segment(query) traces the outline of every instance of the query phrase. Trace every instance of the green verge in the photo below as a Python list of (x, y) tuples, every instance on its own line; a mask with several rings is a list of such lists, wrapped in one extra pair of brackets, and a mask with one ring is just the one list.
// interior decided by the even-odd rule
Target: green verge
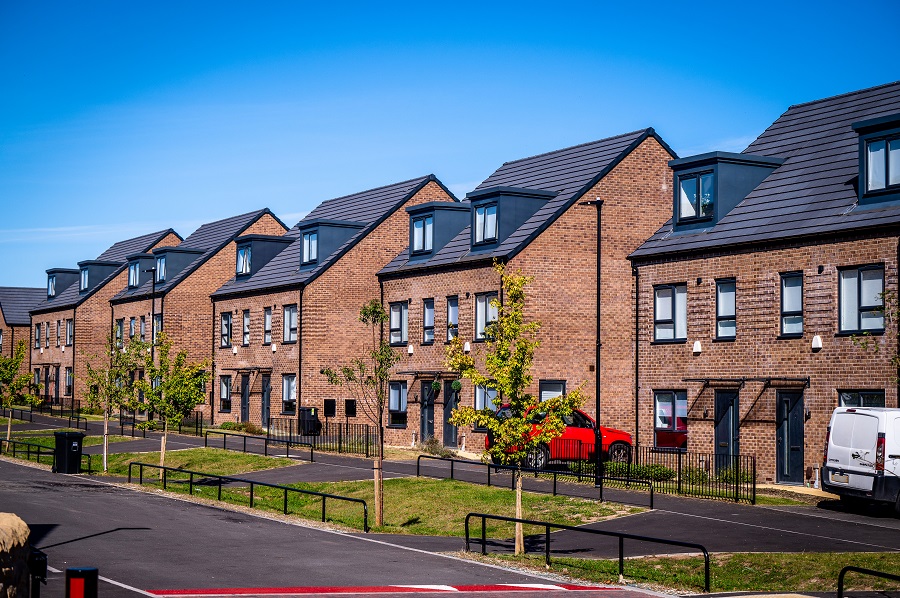
[[(180, 450), (166, 450), (165, 466), (217, 475), (232, 475), (298, 464), (290, 459), (264, 456), (212, 448), (196, 448)], [(156, 452), (109, 454), (108, 459), (108, 472), (104, 475), (119, 476), (127, 476), (129, 462), (138, 462), (153, 465), (159, 465), (160, 453)], [(158, 477), (159, 469), (144, 469), (145, 480)], [(172, 480), (187, 479), (187, 475), (170, 472), (167, 474)], [(136, 467), (132, 474), (137, 475)]]
[[(849, 565), (900, 575), (900, 553), (732, 553), (711, 555), (711, 592), (749, 591), (762, 592), (820, 592), (835, 591), (840, 570)], [(704, 560), (700, 557), (671, 557), (629, 558), (624, 563), (625, 582), (683, 592), (703, 592)], [(595, 560), (553, 557), (550, 570), (571, 577), (598, 583), (618, 584), (618, 560)], [(861, 590), (897, 590), (897, 582), (852, 573), (846, 576), (846, 589)], [(495, 555), (487, 559), (508, 564), (512, 562), (546, 572), (543, 555), (528, 555), (521, 557), (506, 555)]]
[[(55, 448), (55, 439), (54, 432), (76, 432), (80, 430), (65, 428), (61, 428), (54, 430), (48, 430), (37, 433), (34, 431), (25, 431), (17, 433), (13, 432), (12, 440), (34, 444), (38, 444), (50, 448)], [(83, 440), (83, 447), (102, 445), (103, 440), (103, 436), (85, 436)], [(127, 437), (115, 435), (109, 435), (109, 443), (129, 441), (133, 439)]]

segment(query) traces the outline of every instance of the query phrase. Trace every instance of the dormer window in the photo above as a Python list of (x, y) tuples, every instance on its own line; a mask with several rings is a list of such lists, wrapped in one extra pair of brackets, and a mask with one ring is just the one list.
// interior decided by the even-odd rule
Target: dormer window
[(133, 262), (129, 264), (128, 271), (128, 286), (131, 288), (135, 288), (139, 286), (140, 276), (140, 266), (139, 262)]
[(900, 134), (890, 137), (866, 141), (866, 192), (889, 190), (893, 189), (900, 190)]
[(679, 177), (679, 192), (678, 211), (679, 221), (697, 219), (712, 218), (714, 214), (715, 200), (714, 172), (709, 172), (686, 174)]
[(166, 281), (166, 256), (158, 256), (156, 261), (155, 278), (157, 283)]
[(318, 256), (318, 236), (317, 231), (312, 231), (303, 234), (302, 241), (303, 245), (302, 250), (302, 264), (309, 264), (317, 262)]
[(47, 294), (48, 298), (55, 297), (56, 293), (56, 279), (55, 275), (49, 275), (48, 277)]
[(475, 207), (474, 222), (474, 243), (486, 243), (496, 241), (498, 237), (497, 214), (497, 204), (487, 204)]
[(85, 268), (81, 268), (80, 275), (80, 291), (84, 291), (87, 290), (89, 282), (89, 271), (87, 267), (83, 267)]
[(433, 225), (434, 219), (433, 215), (430, 215), (413, 219), (412, 223), (413, 233), (412, 247), (413, 253), (426, 252), (430, 252), (433, 247)]
[(237, 250), (237, 256), (236, 275), (245, 275), (250, 274), (251, 269), (251, 246), (249, 245), (239, 246)]

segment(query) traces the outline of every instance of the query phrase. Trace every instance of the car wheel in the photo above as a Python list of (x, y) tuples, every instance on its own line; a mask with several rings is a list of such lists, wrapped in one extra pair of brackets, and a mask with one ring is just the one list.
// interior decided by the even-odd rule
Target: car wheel
[(543, 445), (532, 451), (530, 451), (526, 458), (526, 466), (531, 469), (542, 470), (546, 468), (549, 462), (549, 452), (546, 446)]
[(631, 453), (632, 451), (631, 446), (623, 442), (614, 442), (610, 447), (608, 453), (609, 461), (623, 463), (629, 463), (631, 460)]

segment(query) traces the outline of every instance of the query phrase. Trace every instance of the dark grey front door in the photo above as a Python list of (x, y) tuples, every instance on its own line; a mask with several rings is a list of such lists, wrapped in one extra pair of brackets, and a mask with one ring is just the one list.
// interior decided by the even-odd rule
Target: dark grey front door
[(423, 442), (434, 436), (434, 391), (432, 390), (430, 381), (423, 381), (422, 385), (420, 405), (420, 441)]
[(262, 421), (261, 422), (262, 426), (268, 426), (270, 415), (270, 404), (271, 384), (270, 375), (262, 375), (261, 417)]
[(54, 382), (55, 380), (54, 389), (54, 399), (56, 404), (60, 404), (60, 366), (55, 366), (54, 373)]
[(717, 469), (731, 467), (732, 457), (740, 454), (739, 447), (739, 429), (740, 425), (738, 391), (730, 391), (716, 390), (715, 395), (715, 451), (717, 463)]
[(458, 393), (452, 389), (452, 381), (445, 381), (443, 389), (444, 396), (443, 421), (443, 443), (445, 447), (456, 449), (458, 445), (458, 428), (448, 422), (454, 410), (458, 405), (459, 400)]
[(241, 422), (245, 422), (249, 421), (249, 405), (250, 385), (249, 383), (250, 379), (249, 375), (241, 375), (241, 406), (240, 408)]
[(802, 484), (804, 480), (804, 404), (802, 392), (792, 391), (777, 391), (776, 432), (776, 462), (777, 470), (776, 481), (780, 483)]

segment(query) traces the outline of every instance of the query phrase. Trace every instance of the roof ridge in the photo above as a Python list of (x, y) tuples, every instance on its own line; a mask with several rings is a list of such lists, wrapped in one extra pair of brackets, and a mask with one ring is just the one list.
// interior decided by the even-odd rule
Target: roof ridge
[(521, 158), (502, 163), (502, 166), (536, 158), (559, 153), (570, 150), (595, 144), (614, 140), (619, 138), (651, 131), (651, 127), (645, 128), (604, 138), (570, 146)]
[(846, 97), (862, 94), (900, 84), (900, 80), (891, 82), (871, 87), (838, 94), (831, 96), (797, 104), (790, 105), (787, 110), (802, 107)]
[(415, 182), (431, 178), (436, 178), (434, 174), (430, 174), (412, 178), (404, 181), (400, 181), (383, 185), (369, 189), (364, 190), (320, 201), (319, 206), (325, 203), (356, 196), (392, 187)]

